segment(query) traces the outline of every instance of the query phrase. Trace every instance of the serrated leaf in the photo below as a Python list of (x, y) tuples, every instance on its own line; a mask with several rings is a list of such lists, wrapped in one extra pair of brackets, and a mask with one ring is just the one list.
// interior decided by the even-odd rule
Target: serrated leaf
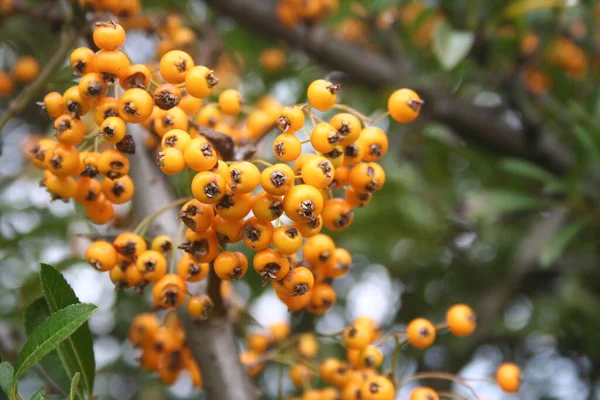
[(552, 238), (545, 243), (540, 253), (540, 262), (541, 266), (546, 267), (550, 266), (557, 258), (561, 256), (568, 245), (590, 222), (589, 218), (581, 217), (561, 227)]
[(545, 170), (531, 163), (524, 161), (516, 159), (505, 159), (501, 164), (502, 169), (510, 173), (524, 177), (540, 181), (548, 184), (558, 182), (557, 178), (553, 175)]
[(527, 194), (506, 190), (495, 190), (486, 192), (485, 196), (489, 201), (493, 203), (496, 209), (502, 212), (511, 212), (535, 209), (540, 205), (538, 199)]
[(73, 377), (73, 378), (71, 382), (71, 387), (69, 397), (70, 400), (74, 400), (76, 397), (77, 393), (77, 389), (79, 382), (81, 374), (78, 371)]
[(97, 305), (81, 303), (69, 306), (53, 314), (35, 329), (29, 337), (18, 356), (15, 365), (14, 381), (16, 381), (35, 365), (49, 353), (76, 331), (78, 327), (88, 320), (97, 309)]
[(2, 362), (0, 365), (0, 387), (4, 393), (8, 396), (10, 396), (11, 391), (13, 384), (14, 371), (12, 365), (7, 362)]
[[(71, 380), (77, 372), (81, 373), (80, 385), (83, 385), (90, 398), (93, 392), (95, 373), (95, 362), (93, 350), (93, 338), (86, 322), (65, 342), (59, 346), (58, 351), (68, 374)], [(50, 265), (45, 264), (41, 264), (40, 277), (43, 292), (51, 312), (55, 312), (72, 304), (78, 304), (79, 300), (73, 290), (60, 272)]]
[[(51, 380), (61, 389), (66, 393), (71, 385), (71, 380), (68, 376), (57, 349), (47, 355), (40, 363), (41, 367)], [(25, 329), (27, 336), (31, 335), (34, 330), (51, 315), (51, 313), (46, 301), (45, 298), (42, 297), (37, 299), (28, 306), (25, 311)]]
[(468, 54), (474, 43), (474, 34), (469, 31), (457, 31), (452, 29), (449, 24), (444, 23), (439, 25), (434, 33), (433, 42), (433, 50), (436, 58), (444, 70), (450, 70), (459, 64)]

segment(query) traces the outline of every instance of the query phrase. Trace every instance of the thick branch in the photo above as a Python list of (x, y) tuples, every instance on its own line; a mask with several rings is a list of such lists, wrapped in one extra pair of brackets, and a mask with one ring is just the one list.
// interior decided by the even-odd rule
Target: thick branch
[(426, 101), (424, 109), (426, 116), (446, 124), (465, 139), (502, 155), (517, 157), (529, 160), (556, 174), (565, 174), (572, 165), (572, 157), (570, 151), (548, 135), (534, 135), (540, 139), (531, 140), (522, 124), (510, 124), (506, 118), (485, 107), (480, 107), (449, 94), (434, 83), (426, 85), (414, 84), (415, 79), (405, 72), (405, 68), (399, 69), (397, 63), (378, 54), (334, 38), (326, 28), (317, 26), (310, 28), (303, 26), (287, 29), (280, 25), (276, 17), (271, 3), (248, 0), (204, 0), (211, 6), (222, 14), (230, 16), (253, 31), (286, 41), (291, 45), (302, 49), (322, 63), (335, 70), (343, 71), (362, 83), (373, 87), (390, 89), (401, 86), (414, 87)]
[[(233, 327), (231, 323), (224, 314), (213, 315), (206, 321), (195, 322), (182, 313), (182, 319), (186, 328), (189, 345), (202, 371), (205, 389), (209, 399), (228, 400), (253, 400), (255, 396), (254, 390), (246, 372), (240, 362)], [(135, 211), (141, 218), (155, 213), (165, 205), (171, 203), (175, 198), (168, 182), (158, 169), (154, 163), (154, 156), (145, 150), (142, 145), (139, 149), (131, 158), (131, 175), (136, 184), (136, 190), (134, 198)], [(176, 238), (179, 222), (176, 209), (170, 209), (157, 217), (151, 226), (152, 232), (156, 234), (164, 234)], [(216, 276), (211, 272), (209, 286), (210, 294), (216, 295), (214, 291), (219, 289), (219, 281), (215, 281)], [(143, 131), (138, 127), (133, 127), (132, 132), (137, 143), (143, 143)]]

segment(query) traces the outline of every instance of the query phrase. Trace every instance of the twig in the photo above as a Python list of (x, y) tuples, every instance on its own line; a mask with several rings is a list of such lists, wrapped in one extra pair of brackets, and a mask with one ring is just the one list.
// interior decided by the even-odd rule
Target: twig
[(195, 121), (191, 118), (189, 118), (189, 124), (195, 128), (199, 133), (212, 143), (221, 156), (225, 161), (232, 160), (234, 155), (234, 142), (232, 137), (216, 131), (212, 129), (205, 126), (201, 125)]
[(39, 93), (64, 60), (67, 55), (76, 42), (79, 37), (87, 28), (87, 23), (82, 26), (67, 25), (63, 31), (61, 37), (61, 44), (54, 54), (42, 70), (36, 79), (21, 91), (17, 97), (10, 103), (7, 110), (0, 120), (0, 132), (9, 120), (22, 111)]

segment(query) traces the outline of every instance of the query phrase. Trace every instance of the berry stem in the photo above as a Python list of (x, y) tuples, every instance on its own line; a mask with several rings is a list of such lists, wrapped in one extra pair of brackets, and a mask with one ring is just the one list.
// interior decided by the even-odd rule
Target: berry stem
[(311, 141), (309, 137), (308, 139), (303, 140), (302, 139), (301, 144), (311, 143), (309, 142)]
[(406, 339), (402, 340), (400, 340), (398, 336), (394, 337), (396, 343), (392, 353), (391, 366), (391, 376), (392, 380), (397, 387), (398, 385), (398, 375), (397, 377), (398, 360), (399, 356), (401, 347), (407, 341)]
[(448, 392), (442, 391), (444, 392), (437, 392), (441, 399), (442, 398), (460, 400), (469, 400), (465, 397), (452, 392)]
[[(175, 269), (175, 262), (177, 258), (176, 252), (177, 251), (173, 250), (171, 255), (169, 267), (169, 273), (173, 273)], [(183, 233), (185, 226), (184, 222), (180, 222), (176, 238), (175, 239), (175, 243), (179, 243), (181, 241), (181, 237)]]
[(266, 167), (272, 167), (273, 165), (273, 164), (264, 160), (260, 159), (254, 159), (250, 162), (257, 164), (262, 165)]
[(397, 387), (402, 387), (407, 383), (414, 380), (423, 379), (437, 379), (446, 380), (458, 383), (462, 385), (468, 389), (473, 395), (475, 399), (479, 400), (477, 393), (473, 387), (466, 382), (466, 380), (459, 377), (455, 375), (449, 373), (437, 372), (421, 372), (423, 373), (418, 373), (403, 380)]
[(360, 119), (361, 119), (364, 125), (367, 125), (367, 123), (371, 123), (376, 121), (386, 116), (387, 116), (388, 113), (383, 114), (375, 118), (372, 118), (365, 115), (361, 113), (355, 109), (349, 106), (342, 104), (334, 104), (333, 108), (345, 111), (354, 115)]
[(181, 198), (174, 201), (168, 204), (153, 214), (143, 219), (134, 230), (133, 232), (144, 236), (150, 225), (154, 219), (163, 213), (171, 208), (181, 205), (190, 200), (189, 198), (185, 197), (186, 198)]

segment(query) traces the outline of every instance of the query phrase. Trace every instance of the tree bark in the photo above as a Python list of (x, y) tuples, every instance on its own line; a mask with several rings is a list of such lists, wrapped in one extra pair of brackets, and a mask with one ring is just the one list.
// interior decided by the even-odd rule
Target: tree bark
[[(234, 330), (231, 322), (223, 311), (205, 321), (192, 321), (186, 313), (181, 311), (180, 315), (186, 331), (189, 346), (202, 371), (204, 386), (208, 398), (218, 400), (252, 400), (256, 398), (253, 386), (244, 368), (240, 363)], [(154, 214), (175, 199), (171, 186), (164, 175), (155, 165), (155, 156), (143, 146), (144, 131), (136, 125), (131, 130), (138, 147), (136, 153), (130, 157), (131, 165), (131, 175), (136, 185), (133, 203), (135, 212), (140, 218)], [(164, 234), (176, 239), (179, 224), (177, 209), (171, 208), (155, 218), (150, 228), (152, 234)], [(214, 302), (222, 302), (219, 292), (220, 282), (212, 270), (209, 279), (209, 290)]]

